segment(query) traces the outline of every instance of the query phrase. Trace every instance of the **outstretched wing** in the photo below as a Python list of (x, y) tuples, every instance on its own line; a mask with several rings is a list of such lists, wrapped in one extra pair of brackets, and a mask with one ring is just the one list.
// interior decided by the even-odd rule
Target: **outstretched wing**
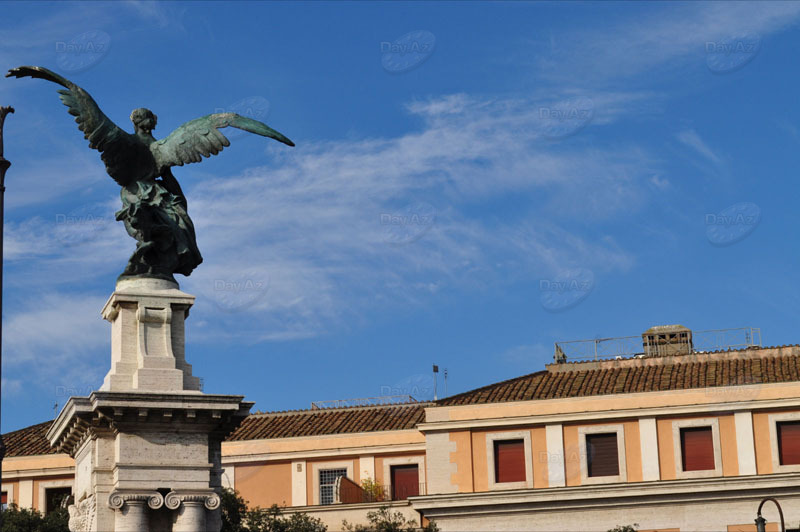
[(207, 157), (217, 154), (231, 143), (218, 129), (230, 126), (263, 136), (272, 138), (290, 146), (294, 146), (293, 142), (286, 137), (261, 122), (233, 113), (217, 113), (198, 118), (182, 125), (165, 138), (152, 143), (150, 147), (159, 169), (202, 161), (202, 156)]
[(136, 178), (132, 172), (141, 167), (135, 163), (141, 160), (143, 144), (135, 136), (124, 131), (110, 120), (86, 91), (63, 77), (43, 67), (31, 66), (23, 66), (9, 70), (5, 77), (29, 77), (43, 79), (53, 82), (66, 88), (58, 91), (62, 102), (69, 108), (68, 112), (75, 117), (76, 122), (88, 141), (91, 148), (100, 151), (108, 173), (119, 185), (124, 186)]

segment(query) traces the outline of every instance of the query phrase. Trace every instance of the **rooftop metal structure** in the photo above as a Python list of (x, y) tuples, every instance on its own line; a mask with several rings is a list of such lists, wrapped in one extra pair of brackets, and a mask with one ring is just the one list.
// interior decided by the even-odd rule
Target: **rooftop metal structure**
[[(559, 342), (555, 342), (554, 362), (598, 360), (644, 356), (648, 354), (689, 352), (694, 353), (702, 353), (714, 351), (741, 349), (761, 346), (761, 329), (753, 327), (692, 331), (681, 326), (663, 326), (651, 328), (640, 336), (617, 337)], [(689, 334), (676, 334), (689, 330)]]
[(387, 396), (331, 400), (321, 401), (316, 401), (311, 403), (311, 410), (366, 406), (374, 406), (395, 405), (419, 403), (419, 401), (410, 395), (389, 395)]

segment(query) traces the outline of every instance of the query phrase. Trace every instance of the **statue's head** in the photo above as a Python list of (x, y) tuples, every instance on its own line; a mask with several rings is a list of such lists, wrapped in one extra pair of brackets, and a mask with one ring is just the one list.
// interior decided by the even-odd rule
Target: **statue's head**
[(144, 108), (137, 108), (131, 112), (130, 118), (134, 125), (137, 131), (142, 130), (147, 133), (150, 133), (156, 127), (157, 121), (157, 117), (151, 110)]

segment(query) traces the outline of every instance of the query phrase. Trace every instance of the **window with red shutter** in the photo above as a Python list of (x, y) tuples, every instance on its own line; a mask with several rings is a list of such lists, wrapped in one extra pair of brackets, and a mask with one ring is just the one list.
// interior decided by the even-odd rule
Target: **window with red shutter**
[(419, 479), (419, 469), (417, 464), (411, 465), (403, 465), (391, 466), (390, 470), (391, 482), (391, 492), (392, 500), (404, 500), (411, 496), (415, 496), (419, 495), (419, 490), (420, 486)]
[(800, 421), (793, 421), (789, 422), (777, 422), (777, 431), (779, 454), (780, 465), (796, 465), (800, 464)]
[(498, 440), (494, 442), (495, 483), (516, 482), (526, 482), (525, 461), (524, 440), (520, 439), (518, 440)]
[(715, 470), (715, 463), (712, 426), (704, 427), (688, 427), (680, 429), (682, 464), (683, 471)]
[(619, 476), (619, 463), (617, 437), (617, 432), (612, 433), (590, 434), (586, 434), (587, 467), (588, 477)]

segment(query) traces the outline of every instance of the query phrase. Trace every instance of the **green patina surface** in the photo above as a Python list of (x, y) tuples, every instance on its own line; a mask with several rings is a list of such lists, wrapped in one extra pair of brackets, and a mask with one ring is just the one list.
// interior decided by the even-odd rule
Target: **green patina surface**
[(217, 154), (231, 144), (219, 129), (232, 127), (277, 140), (289, 146), (295, 146), (288, 138), (261, 122), (232, 113), (211, 114), (185, 123), (165, 138), (158, 140), (151, 135), (157, 124), (157, 116), (146, 108), (135, 109), (130, 116), (136, 132), (128, 133), (112, 122), (85, 90), (59, 75), (43, 67), (23, 66), (10, 70), (5, 76), (40, 78), (59, 84), (65, 88), (57, 92), (89, 142), (89, 147), (99, 151), (107, 172), (121, 187), (122, 209), (116, 213), (116, 219), (123, 222), (127, 231), (137, 242), (136, 248), (120, 278), (153, 277), (174, 280), (174, 273), (189, 275), (203, 260), (197, 245), (194, 226), (188, 214), (186, 198), (171, 171), (171, 167), (200, 162), (205, 157)]

